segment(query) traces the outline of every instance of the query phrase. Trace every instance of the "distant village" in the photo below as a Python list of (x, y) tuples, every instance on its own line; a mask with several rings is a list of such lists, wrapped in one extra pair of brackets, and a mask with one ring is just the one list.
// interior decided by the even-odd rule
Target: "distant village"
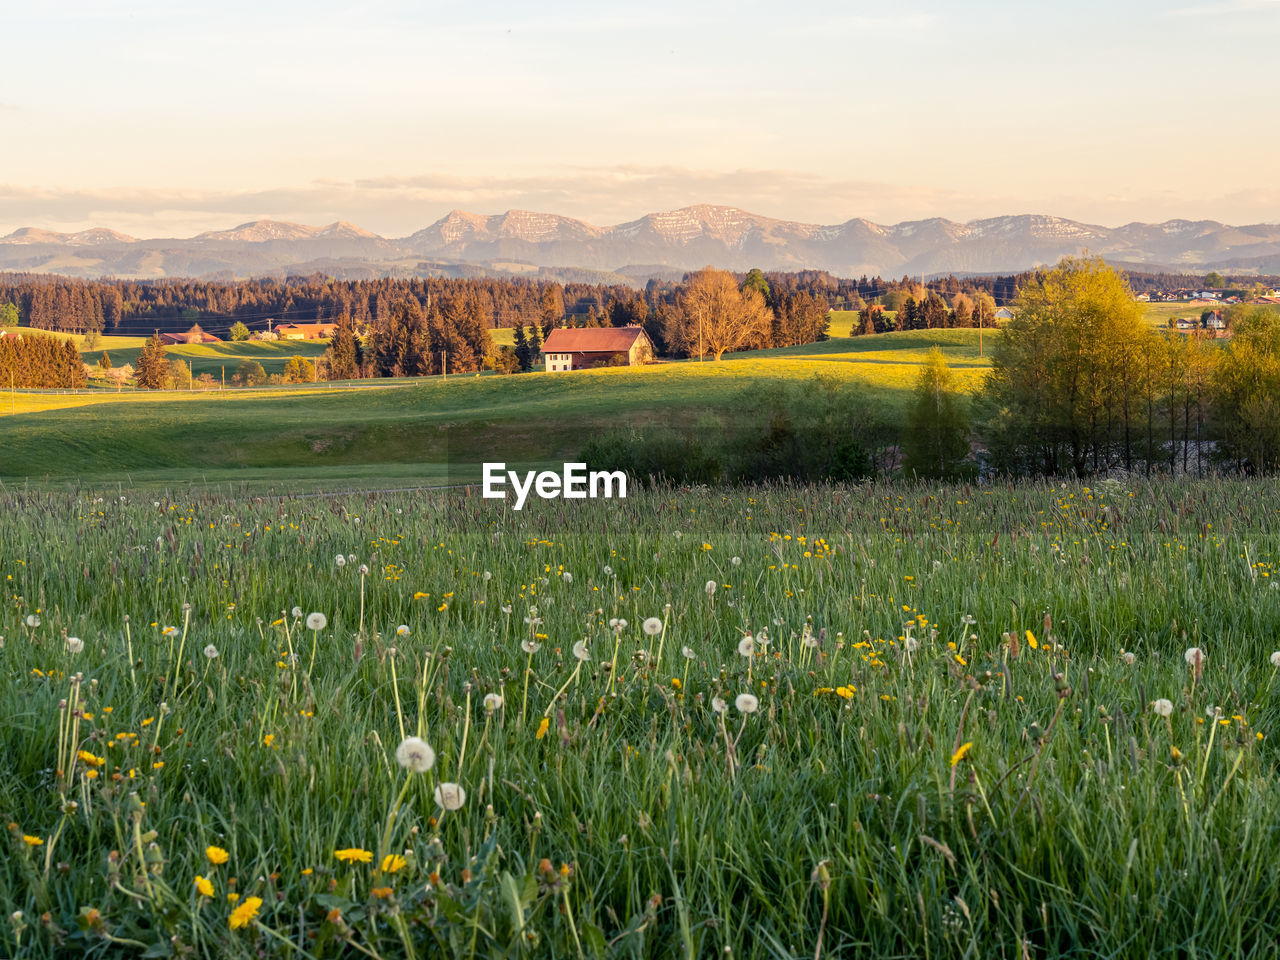
[(1163, 303), (1186, 303), (1194, 305), (1202, 304), (1207, 305), (1214, 304), (1229, 305), (1247, 302), (1280, 305), (1280, 288), (1272, 288), (1264, 295), (1253, 297), (1242, 297), (1236, 288), (1214, 289), (1208, 290), (1191, 288), (1154, 291), (1137, 295), (1135, 299), (1140, 302)]
[(1183, 334), (1202, 333), (1216, 338), (1230, 336), (1229, 325), (1222, 312), (1227, 308), (1241, 304), (1280, 305), (1280, 288), (1256, 289), (1247, 295), (1235, 288), (1216, 288), (1210, 289), (1183, 288), (1147, 292), (1136, 295), (1137, 302), (1152, 303), (1185, 304), (1190, 307), (1204, 308), (1196, 315), (1170, 317), (1168, 322), (1171, 329)]

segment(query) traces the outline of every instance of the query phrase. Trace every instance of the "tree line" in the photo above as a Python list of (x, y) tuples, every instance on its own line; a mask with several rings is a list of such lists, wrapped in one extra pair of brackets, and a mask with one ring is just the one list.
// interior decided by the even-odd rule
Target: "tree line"
[(923, 476), (955, 476), (972, 464), (969, 439), (974, 438), (984, 469), (997, 474), (1084, 477), (1115, 473), (1171, 474), (1220, 469), (1250, 473), (1280, 471), (1280, 312), (1261, 305), (1239, 304), (1224, 312), (1231, 337), (1219, 339), (1204, 331), (1181, 332), (1150, 327), (1126, 277), (1098, 258), (1065, 258), (1055, 269), (1039, 271), (1019, 288), (1014, 319), (1002, 328), (992, 350), (992, 368), (970, 408), (974, 426), (970, 433), (969, 411), (958, 411), (953, 396), (944, 412), (935, 399), (946, 390), (949, 372), (934, 367), (923, 372), (906, 428), (904, 471)]
[[(1202, 330), (1185, 333), (1151, 326), (1126, 277), (1097, 258), (1069, 258), (1025, 278), (1012, 305), (1016, 316), (994, 336), (991, 371), (973, 396), (959, 391), (945, 356), (935, 348), (920, 369), (912, 396), (899, 414), (867, 401), (860, 388), (818, 376), (811, 385), (753, 389), (751, 407), (763, 416), (744, 418), (737, 404), (721, 411), (713, 434), (694, 435), (671, 426), (623, 431), (592, 441), (582, 455), (592, 464), (680, 482), (755, 481), (768, 478), (856, 480), (898, 472), (907, 477), (961, 479), (979, 476), (1085, 477), (1117, 474), (1174, 474), (1220, 470), (1253, 474), (1280, 473), (1280, 310), (1242, 303), (1223, 311), (1231, 336), (1219, 339)], [(941, 306), (923, 311), (942, 319)]]
[(0, 388), (79, 388), (86, 385), (87, 375), (78, 350), (72, 341), (56, 337), (25, 333), (20, 336), (0, 336)]

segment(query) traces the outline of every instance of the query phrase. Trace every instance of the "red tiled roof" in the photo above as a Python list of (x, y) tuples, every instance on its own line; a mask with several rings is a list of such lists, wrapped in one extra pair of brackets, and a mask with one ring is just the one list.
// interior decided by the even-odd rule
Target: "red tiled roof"
[(558, 328), (552, 331), (543, 344), (542, 348), (543, 352), (585, 353), (596, 352), (624, 352), (630, 350), (638, 338), (646, 336), (642, 327), (627, 327), (617, 328), (607, 327), (605, 328)]

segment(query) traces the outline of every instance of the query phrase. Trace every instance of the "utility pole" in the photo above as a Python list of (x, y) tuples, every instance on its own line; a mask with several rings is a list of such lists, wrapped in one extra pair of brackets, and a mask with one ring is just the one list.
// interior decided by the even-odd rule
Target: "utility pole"
[(447, 378), (447, 351), (443, 350), (441, 351), (442, 359), (442, 378)]
[(221, 367), (221, 386), (222, 392), (225, 392), (225, 363)]

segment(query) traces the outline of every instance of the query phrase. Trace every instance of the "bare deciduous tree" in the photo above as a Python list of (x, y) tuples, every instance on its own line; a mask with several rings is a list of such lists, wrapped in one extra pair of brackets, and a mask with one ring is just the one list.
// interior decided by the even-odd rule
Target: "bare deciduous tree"
[(772, 314), (759, 291), (752, 288), (740, 291), (731, 273), (706, 267), (691, 276), (687, 285), (680, 291), (675, 308), (666, 314), (664, 335), (669, 346), (695, 356), (710, 354), (719, 361), (725, 352), (755, 345), (768, 339)]

